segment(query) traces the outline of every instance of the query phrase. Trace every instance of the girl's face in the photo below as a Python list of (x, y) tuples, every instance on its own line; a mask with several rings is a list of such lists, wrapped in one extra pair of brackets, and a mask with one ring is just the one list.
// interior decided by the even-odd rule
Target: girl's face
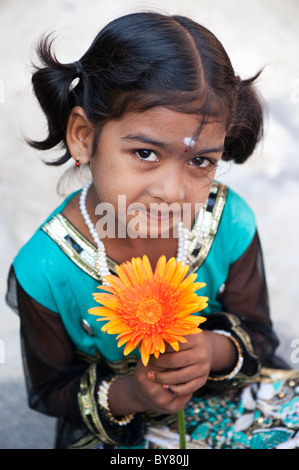
[[(200, 203), (204, 203), (208, 196), (218, 163), (223, 153), (225, 133), (222, 122), (210, 121), (204, 127), (196, 139), (201, 117), (173, 111), (163, 107), (157, 107), (145, 112), (132, 112), (125, 115), (120, 120), (110, 121), (102, 128), (96, 152), (89, 160), (98, 203), (106, 203), (106, 207), (114, 208), (117, 227), (126, 227), (129, 235), (133, 238), (151, 236), (167, 236), (167, 230), (171, 231), (180, 219), (192, 221)], [(98, 214), (104, 213), (98, 210)]]

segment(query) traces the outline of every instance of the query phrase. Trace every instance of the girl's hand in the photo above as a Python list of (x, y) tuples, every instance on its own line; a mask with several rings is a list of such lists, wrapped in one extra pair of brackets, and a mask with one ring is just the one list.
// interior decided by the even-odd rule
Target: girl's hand
[(212, 358), (212, 354), (211, 345), (207, 335), (201, 334), (188, 336), (188, 343), (180, 344), (180, 351), (174, 351), (171, 346), (167, 345), (165, 353), (160, 355), (158, 359), (151, 355), (147, 368), (140, 364), (138, 365), (135, 372), (134, 389), (136, 395), (136, 399), (141, 403), (145, 410), (150, 410), (162, 413), (174, 413), (182, 409), (191, 398), (193, 393), (206, 383), (211, 368)]
[(212, 345), (208, 336), (203, 332), (197, 335), (191, 335), (187, 337), (188, 343), (180, 343), (180, 350), (176, 352), (168, 345), (164, 354), (160, 355), (158, 359), (151, 357), (148, 367), (149, 371), (147, 375), (149, 380), (160, 384), (171, 393), (178, 396), (191, 395), (205, 384), (208, 378), (211, 369), (213, 356)]
[(136, 401), (138, 401), (141, 407), (141, 411), (154, 411), (163, 414), (170, 414), (175, 413), (184, 407), (187, 402), (191, 399), (193, 393), (182, 393), (178, 394), (174, 392), (164, 383), (157, 380), (157, 375), (164, 372), (166, 373), (169, 370), (160, 368), (158, 366), (152, 367), (150, 365), (145, 368), (141, 362), (137, 366), (135, 372), (133, 389), (135, 393)]
[(165, 353), (160, 355), (158, 359), (151, 357), (148, 367), (149, 368), (148, 379), (161, 384), (172, 393), (178, 396), (184, 396), (193, 393), (200, 388), (205, 385), (211, 371), (218, 372), (228, 369), (233, 368), (237, 361), (237, 351), (235, 345), (229, 338), (210, 331), (203, 331), (201, 334), (187, 336), (188, 342), (181, 344), (178, 352), (173, 351), (171, 347), (168, 346)]
[(153, 374), (160, 373), (165, 369), (144, 367), (140, 360), (135, 369), (134, 374), (121, 376), (116, 379), (111, 385), (109, 393), (109, 407), (112, 414), (117, 417), (131, 413), (136, 413), (141, 412), (152, 411), (163, 414), (172, 414), (182, 409), (192, 396), (192, 393), (186, 394), (178, 394), (174, 393), (158, 381), (153, 380), (152, 375), (152, 371), (156, 371)]
[(205, 385), (211, 370), (220, 371), (234, 366), (237, 356), (235, 346), (229, 338), (204, 330), (201, 334), (187, 336), (188, 343), (180, 343), (180, 351), (174, 351), (168, 344), (165, 353), (160, 355), (158, 360), (152, 355), (146, 368), (140, 361), (137, 365), (134, 374), (122, 377), (112, 384), (111, 395), (111, 411), (115, 416), (135, 412), (153, 411), (164, 414), (175, 413), (184, 407), (191, 398), (194, 392)]

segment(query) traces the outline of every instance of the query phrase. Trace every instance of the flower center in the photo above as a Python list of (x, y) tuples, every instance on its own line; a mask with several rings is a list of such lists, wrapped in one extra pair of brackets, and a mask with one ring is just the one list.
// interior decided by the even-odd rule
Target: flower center
[(154, 324), (159, 321), (162, 315), (163, 311), (159, 301), (153, 298), (148, 298), (143, 300), (139, 303), (138, 308), (136, 314), (137, 318), (144, 323), (150, 324)]

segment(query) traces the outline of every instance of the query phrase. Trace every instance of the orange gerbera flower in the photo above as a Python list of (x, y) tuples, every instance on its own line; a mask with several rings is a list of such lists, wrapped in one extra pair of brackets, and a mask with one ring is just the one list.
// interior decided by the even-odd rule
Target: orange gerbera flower
[(143, 258), (132, 258), (132, 260), (116, 267), (117, 275), (108, 275), (106, 279), (110, 285), (98, 287), (108, 292), (93, 294), (95, 300), (103, 306), (89, 309), (89, 313), (100, 316), (99, 321), (108, 321), (101, 329), (109, 334), (117, 334), (118, 347), (126, 344), (123, 355), (127, 355), (139, 345), (143, 364), (147, 366), (150, 355), (154, 354), (156, 358), (165, 351), (165, 342), (169, 343), (175, 350), (179, 350), (179, 343), (187, 342), (185, 336), (202, 332), (197, 326), (205, 321), (204, 317), (193, 315), (207, 306), (208, 298), (199, 296), (194, 292), (204, 286), (204, 283), (195, 282), (197, 275), (193, 274), (185, 278), (189, 267), (171, 258), (167, 263), (164, 255), (158, 260), (154, 273), (148, 259), (145, 255)]

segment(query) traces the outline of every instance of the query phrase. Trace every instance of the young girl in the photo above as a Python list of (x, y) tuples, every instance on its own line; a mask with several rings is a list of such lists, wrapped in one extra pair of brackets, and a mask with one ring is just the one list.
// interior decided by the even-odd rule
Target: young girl
[[(213, 179), (220, 159), (241, 164), (250, 156), (262, 134), (262, 108), (253, 86), (254, 79), (242, 80), (235, 73), (224, 48), (211, 32), (188, 18), (150, 13), (136, 13), (114, 20), (103, 29), (80, 60), (69, 64), (61, 64), (52, 52), (50, 38), (42, 39), (38, 50), (42, 65), (36, 69), (32, 79), (35, 94), (47, 118), (49, 133), (45, 140), (30, 143), (35, 148), (45, 150), (60, 146), (65, 153), (52, 165), (61, 165), (73, 158), (75, 171), (89, 166), (91, 180), (82, 190), (70, 195), (47, 219), (15, 258), (9, 276), (8, 302), (20, 315), (24, 365), (30, 408), (58, 418), (56, 448), (177, 448), (176, 412), (184, 407), (189, 445), (195, 448), (245, 448), (295, 446), (298, 423), (295, 410), (297, 373), (288, 371), (264, 369), (274, 365), (274, 352), (278, 344), (270, 319), (261, 248), (253, 214), (244, 201), (230, 189)], [(114, 337), (101, 331), (101, 324), (88, 311), (97, 304), (92, 296), (108, 272), (115, 273), (115, 265), (147, 254), (153, 268), (161, 255), (180, 258), (205, 286), (197, 294), (209, 297), (202, 334), (189, 336), (177, 352), (169, 346), (157, 359), (152, 355), (147, 366), (142, 365), (138, 348), (125, 358)], [(180, 221), (184, 208), (190, 208), (190, 227), (182, 231)]]

